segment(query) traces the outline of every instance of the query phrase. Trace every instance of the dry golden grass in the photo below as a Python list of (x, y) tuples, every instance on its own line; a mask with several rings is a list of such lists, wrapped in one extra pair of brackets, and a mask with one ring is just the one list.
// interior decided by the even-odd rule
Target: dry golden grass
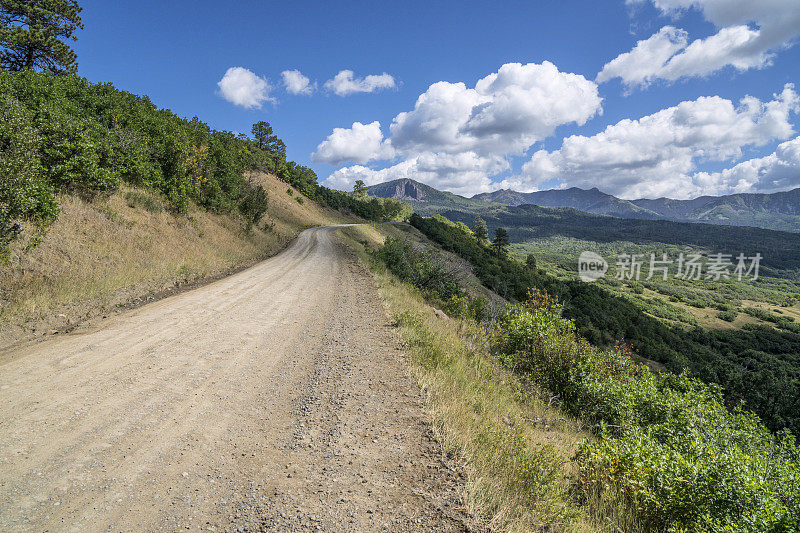
[(69, 327), (89, 317), (108, 312), (118, 306), (187, 284), (204, 280), (253, 263), (279, 250), (303, 227), (344, 221), (343, 217), (306, 199), (302, 205), (297, 202), (298, 192), (291, 196), (286, 193), (288, 185), (274, 177), (260, 174), (251, 178), (265, 187), (269, 196), (269, 210), (260, 225), (248, 231), (235, 215), (216, 215), (200, 209), (193, 209), (186, 216), (175, 216), (164, 209), (164, 203), (157, 194), (141, 190), (124, 189), (106, 198), (87, 201), (70, 195), (59, 198), (63, 210), (39, 246), (27, 252), (25, 238), (14, 245), (11, 264), (0, 270), (0, 347), (7, 346), (23, 338)]
[[(739, 313), (732, 323), (718, 318), (719, 309), (707, 307), (703, 308), (694, 307), (684, 302), (679, 302), (670, 301), (669, 304), (684, 310), (697, 320), (698, 324), (708, 329), (727, 330), (741, 329), (745, 324), (766, 324), (765, 322), (744, 313)], [(646, 297), (651, 298), (656, 297), (664, 299), (668, 297), (660, 293), (644, 287), (642, 294)], [(661, 320), (674, 324), (679, 324), (670, 320), (661, 318)], [(654, 315), (649, 315), (655, 318), (660, 318)]]
[(733, 322), (728, 322), (718, 318), (719, 310), (715, 308), (696, 308), (682, 302), (669, 302), (684, 309), (697, 319), (698, 323), (705, 328), (723, 330), (729, 330), (740, 329), (747, 324), (765, 324), (767, 323), (744, 313), (739, 313)]
[(795, 322), (800, 323), (800, 303), (797, 303), (792, 306), (786, 307), (778, 306), (764, 302), (749, 300), (742, 300), (742, 308), (753, 308), (766, 310), (778, 316), (784, 316), (793, 319)]
[(379, 245), (388, 231), (381, 227), (358, 226), (344, 230), (350, 244), (371, 267), (389, 314), (398, 324), (411, 357), (411, 371), (426, 391), (432, 420), (445, 450), (463, 463), (468, 480), (463, 497), (477, 528), (512, 532), (545, 531), (603, 531), (606, 518), (620, 512), (607, 506), (612, 502), (595, 502), (593, 508), (604, 510), (594, 516), (568, 495), (572, 470), (570, 460), (581, 440), (591, 437), (578, 421), (560, 411), (546, 394), (521, 382), (518, 377), (500, 367), (487, 352), (486, 333), (474, 324), (438, 318), (418, 291), (402, 283), (380, 266), (369, 261), (365, 248)]

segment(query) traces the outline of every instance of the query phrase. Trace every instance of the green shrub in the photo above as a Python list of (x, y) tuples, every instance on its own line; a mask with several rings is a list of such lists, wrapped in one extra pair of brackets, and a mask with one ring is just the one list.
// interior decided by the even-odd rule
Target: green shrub
[(729, 322), (733, 322), (738, 315), (738, 311), (735, 309), (726, 310), (721, 311), (716, 315), (720, 319)]
[(788, 531), (800, 527), (800, 453), (793, 435), (785, 430), (774, 436), (753, 413), (726, 409), (719, 387), (705, 384), (686, 375), (654, 375), (644, 366), (634, 362), (624, 342), (610, 349), (595, 348), (576, 335), (574, 323), (560, 316), (561, 309), (554, 301), (534, 294), (525, 304), (510, 305), (498, 325), (492, 348), (499, 360), (558, 395), (564, 409), (590, 421), (599, 439), (583, 442), (575, 458), (578, 469), (575, 490), (587, 500), (606, 491), (622, 494), (643, 524), (653, 530), (696, 531), (706, 530), (765, 531)]
[(147, 211), (153, 213), (159, 213), (163, 211), (163, 207), (161, 203), (156, 200), (149, 194), (138, 191), (129, 191), (125, 193), (125, 199), (128, 206), (133, 208), (140, 207), (144, 208)]
[(440, 263), (434, 260), (429, 253), (415, 251), (410, 243), (402, 239), (387, 237), (383, 246), (375, 252), (375, 257), (381, 261), (398, 277), (444, 302), (456, 298), (463, 298), (464, 294), (457, 277)]
[(41, 138), (31, 124), (31, 116), (18, 101), (6, 95), (0, 99), (0, 259), (4, 258), (8, 245), (21, 231), (20, 221), (30, 221), (42, 229), (55, 220), (59, 211), (53, 190), (43, 175), (43, 168), (38, 154), (41, 143)]
[(268, 197), (267, 193), (261, 185), (253, 185), (248, 183), (239, 201), (239, 210), (249, 226), (260, 223), (259, 222), (268, 209)]

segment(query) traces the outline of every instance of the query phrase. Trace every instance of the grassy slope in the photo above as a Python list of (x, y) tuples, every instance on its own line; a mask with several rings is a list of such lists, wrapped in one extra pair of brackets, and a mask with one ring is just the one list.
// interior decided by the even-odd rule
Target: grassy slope
[(287, 194), (288, 185), (274, 177), (262, 174), (252, 177), (264, 186), (269, 195), (269, 208), (259, 227), (246, 232), (241, 220), (231, 215), (218, 215), (196, 208), (185, 216), (175, 216), (163, 209), (165, 203), (154, 193), (138, 189), (124, 189), (106, 198), (87, 201), (71, 196), (61, 197), (62, 213), (39, 246), (27, 252), (23, 251), (25, 240), (16, 244), (11, 263), (0, 272), (0, 349), (25, 338), (68, 328), (87, 318), (108, 312), (121, 306), (153, 298), (184, 285), (205, 280), (253, 263), (280, 250), (304, 227), (345, 221), (342, 216), (307, 199), (301, 205), (296, 199), (300, 193)]
[[(488, 353), (486, 332), (470, 323), (440, 319), (418, 291), (398, 280), (381, 265), (370, 260), (367, 249), (376, 249), (388, 235), (396, 236), (402, 228), (380, 225), (376, 227), (360, 226), (343, 229), (348, 242), (371, 268), (389, 314), (397, 323), (410, 355), (410, 370), (426, 391), (433, 424), (446, 451), (463, 463), (467, 479), (463, 498), (477, 529), (514, 532), (543, 531), (603, 531), (608, 529), (607, 519), (627, 526), (627, 531), (638, 531), (637, 524), (623, 505), (610, 501), (594, 501), (594, 512), (570, 496), (569, 489), (573, 468), (570, 461), (580, 442), (592, 436), (582, 428), (584, 424), (550, 404), (551, 397), (502, 368)], [(470, 283), (469, 274), (463, 281)]]

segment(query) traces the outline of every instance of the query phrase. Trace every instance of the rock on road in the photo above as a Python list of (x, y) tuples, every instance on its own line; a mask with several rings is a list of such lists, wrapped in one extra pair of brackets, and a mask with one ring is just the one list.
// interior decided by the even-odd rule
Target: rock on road
[(0, 354), (0, 531), (256, 531), (260, 530), (391, 531), (463, 530), (464, 522), (458, 495), (459, 477), (447, 466), (426, 422), (420, 391), (405, 372), (403, 352), (368, 273), (335, 234), (335, 226), (306, 230), (282, 254), (224, 279), (37, 343), (19, 346)]

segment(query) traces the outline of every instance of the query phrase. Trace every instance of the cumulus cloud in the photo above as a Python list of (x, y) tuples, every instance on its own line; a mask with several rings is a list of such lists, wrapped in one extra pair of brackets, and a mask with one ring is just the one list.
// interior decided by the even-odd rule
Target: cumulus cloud
[[(446, 187), (450, 190), (470, 193), (486, 191), (492, 176), (508, 168), (507, 155), (520, 155), (535, 143), (551, 135), (558, 126), (570, 123), (583, 124), (602, 111), (597, 85), (580, 75), (560, 72), (551, 62), (539, 64), (505, 64), (497, 71), (477, 81), (473, 88), (461, 83), (438, 82), (431, 85), (417, 100), (412, 110), (397, 114), (389, 128), (391, 136), (385, 141), (378, 134), (379, 126), (373, 127), (371, 140), (360, 161), (388, 159), (393, 156), (402, 160), (389, 167), (376, 171), (365, 167), (344, 169), (332, 175), (328, 182), (330, 186), (350, 185), (352, 179), (377, 180), (394, 179), (401, 175), (423, 179), (435, 186)], [(339, 129), (318, 147), (316, 154), (328, 161), (360, 160), (353, 157), (353, 150), (331, 140), (356, 133)], [(352, 178), (355, 172), (361, 173), (359, 178)]]
[(398, 179), (407, 178), (418, 180), (437, 188), (446, 190), (459, 194), (471, 194), (491, 191), (491, 181), (489, 177), (509, 168), (508, 162), (502, 157), (485, 157), (472, 152), (464, 152), (455, 154), (424, 152), (382, 169), (373, 169), (360, 165), (341, 168), (330, 175), (325, 182), (327, 186), (343, 190), (350, 190), (358, 179), (370, 185)]
[(555, 178), (564, 185), (587, 188), (596, 186), (607, 192), (626, 198), (665, 196), (680, 198), (717, 193), (726, 186), (713, 182), (728, 178), (694, 172), (698, 162), (735, 160), (741, 158), (744, 148), (762, 146), (771, 141), (787, 139), (794, 133), (789, 117), (800, 108), (800, 99), (791, 84), (787, 84), (781, 93), (774, 96), (774, 100), (765, 103), (753, 97), (745, 97), (737, 104), (717, 96), (688, 101), (636, 120), (623, 120), (590, 137), (577, 134), (564, 139), (561, 148), (553, 152), (537, 151), (523, 167), (521, 175), (503, 182), (503, 186), (533, 191), (542, 183)]
[(387, 159), (392, 156), (393, 150), (389, 143), (384, 141), (379, 121), (375, 121), (369, 124), (363, 124), (359, 122), (354, 122), (351, 128), (336, 128), (323, 142), (319, 144), (316, 151), (311, 156), (313, 161), (317, 163), (325, 163), (337, 165), (347, 162), (365, 163), (377, 159)]
[(467, 88), (464, 83), (437, 82), (417, 99), (414, 109), (397, 115), (390, 127), (392, 143), (397, 149), (410, 151), (429, 150), (449, 152), (474, 151), (484, 154), (500, 154), (519, 153), (553, 133), (556, 127), (569, 123), (583, 124), (601, 111), (601, 103), (596, 84), (580, 75), (560, 72), (552, 63), (546, 61), (541, 64), (506, 63), (498, 71), (478, 80), (474, 88)]
[(282, 78), (286, 91), (291, 94), (298, 95), (309, 95), (313, 93), (316, 88), (316, 83), (312, 84), (309, 78), (303, 75), (299, 70), (295, 69), (293, 70), (286, 70), (281, 73)]
[(707, 76), (726, 67), (733, 67), (740, 71), (770, 66), (777, 50), (791, 45), (794, 38), (800, 35), (800, 1), (791, 0), (627, 0), (628, 5), (651, 1), (664, 14), (677, 18), (687, 9), (696, 9), (702, 12), (705, 18), (719, 28), (716, 34), (689, 43), (686, 32), (667, 25), (647, 40), (641, 41), (629, 52), (624, 53), (605, 65), (597, 77), (599, 83), (618, 77), (629, 87), (644, 86), (658, 79), (673, 81), (686, 77)]
[(740, 163), (731, 168), (715, 173), (700, 172), (694, 175), (693, 180), (702, 188), (715, 194), (727, 194), (749, 192), (758, 192), (771, 193), (800, 187), (800, 136), (779, 145), (774, 153), (764, 157), (751, 159)]
[(236, 105), (247, 109), (260, 108), (264, 102), (275, 102), (274, 98), (270, 97), (269, 94), (271, 87), (268, 81), (264, 78), (260, 77), (248, 69), (241, 67), (231, 67), (226, 72), (222, 79), (218, 82), (219, 94), (226, 100)]
[(372, 93), (383, 89), (396, 88), (395, 78), (385, 72), (379, 75), (368, 75), (362, 78), (355, 78), (353, 70), (342, 70), (332, 79), (328, 80), (325, 84), (325, 88), (332, 91), (339, 96), (346, 96), (355, 93)]
[(605, 65), (595, 80), (599, 83), (604, 83), (616, 77), (620, 77), (628, 84), (634, 83), (645, 84), (650, 82), (671, 58), (678, 52), (686, 48), (688, 41), (688, 35), (686, 31), (670, 26), (666, 26), (648, 39), (639, 41), (631, 51), (622, 54)]

